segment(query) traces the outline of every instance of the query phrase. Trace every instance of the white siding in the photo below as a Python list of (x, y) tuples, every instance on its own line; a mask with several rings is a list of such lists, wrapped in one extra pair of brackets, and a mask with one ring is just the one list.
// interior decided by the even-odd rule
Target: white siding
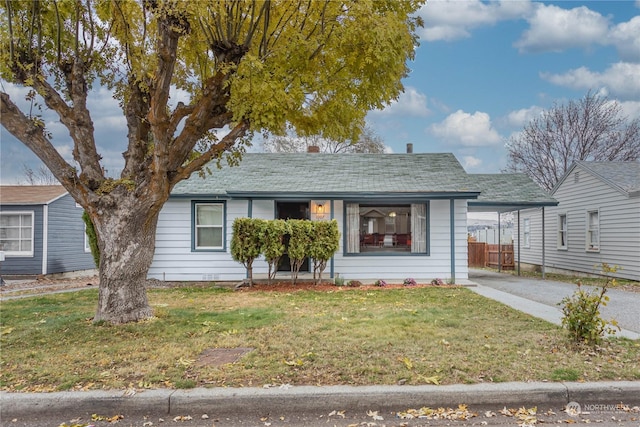
[[(244, 267), (232, 259), (229, 250), (233, 219), (248, 215), (248, 201), (234, 200), (226, 201), (226, 250), (222, 252), (192, 252), (191, 247), (191, 199), (170, 199), (163, 208), (160, 214), (157, 231), (155, 256), (148, 277), (162, 280), (173, 281), (242, 280), (247, 276)], [(423, 282), (438, 278), (445, 280), (451, 278), (450, 213), (450, 200), (430, 201), (429, 212), (429, 255), (393, 256), (345, 256), (342, 237), (340, 241), (340, 247), (334, 258), (333, 271), (348, 279), (369, 280), (379, 279), (400, 281), (410, 277)], [(465, 200), (455, 201), (455, 214), (456, 280), (468, 279), (466, 225), (467, 205)], [(275, 210), (273, 201), (252, 201), (252, 216), (258, 218), (273, 219)], [(333, 217), (338, 221), (341, 236), (344, 236), (344, 202), (334, 200)], [(254, 274), (267, 273), (267, 265), (262, 258), (254, 261)], [(329, 265), (323, 276), (328, 278), (330, 270)]]
[[(640, 281), (640, 197), (627, 197), (581, 168), (575, 168), (555, 192), (554, 196), (559, 202), (559, 206), (545, 208), (546, 257), (545, 264), (549, 269), (559, 269), (594, 274), (599, 274), (601, 263), (607, 263), (611, 266), (617, 265), (621, 268), (614, 276)], [(600, 238), (600, 250), (595, 252), (586, 250), (587, 211), (599, 210)], [(557, 244), (558, 222), (558, 214), (565, 214), (567, 218), (567, 249), (559, 249)], [(541, 265), (541, 245), (532, 246), (531, 250), (522, 249), (521, 262)], [(579, 170), (579, 181), (575, 182), (575, 172)], [(538, 211), (534, 217), (540, 222), (541, 215)], [(521, 211), (521, 222), (528, 211)], [(532, 230), (532, 242), (538, 233)]]

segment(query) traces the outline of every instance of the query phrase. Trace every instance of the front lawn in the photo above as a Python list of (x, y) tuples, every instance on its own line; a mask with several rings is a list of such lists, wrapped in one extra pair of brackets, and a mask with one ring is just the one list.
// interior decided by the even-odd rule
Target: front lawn
[[(338, 288), (334, 291), (262, 292), (239, 292), (210, 288), (157, 289), (148, 292), (157, 317), (150, 321), (120, 326), (96, 325), (91, 322), (97, 298), (95, 289), (1, 302), (0, 388), (13, 391), (43, 391), (72, 389), (183, 388), (198, 386), (332, 385), (473, 383), (495, 381), (640, 380), (640, 342), (618, 339), (597, 350), (570, 348), (564, 330), (461, 288), (420, 287), (396, 289), (354, 289)], [(213, 348), (253, 348), (237, 362), (223, 365), (205, 364), (199, 357), (204, 351)]]

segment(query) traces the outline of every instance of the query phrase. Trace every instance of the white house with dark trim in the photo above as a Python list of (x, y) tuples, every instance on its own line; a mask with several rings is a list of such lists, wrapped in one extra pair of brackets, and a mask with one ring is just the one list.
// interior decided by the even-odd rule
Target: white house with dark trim
[[(294, 218), (314, 220), (336, 219), (342, 236), (340, 248), (328, 265), (330, 277), (364, 280), (402, 280), (410, 277), (422, 282), (438, 278), (462, 283), (468, 279), (467, 252), (467, 212), (471, 209), (481, 211), (556, 205), (556, 201), (524, 175), (491, 175), (491, 181), (467, 174), (453, 154), (399, 154), (247, 153), (237, 167), (212, 168), (212, 174), (202, 177), (195, 175), (177, 185), (160, 213), (157, 231), (156, 252), (148, 277), (163, 280), (209, 281), (243, 280), (246, 276), (244, 266), (232, 260), (229, 249), (233, 220), (238, 217), (275, 218)], [(254, 274), (266, 274), (268, 268), (263, 259), (254, 262)]]
[(540, 266), (544, 264), (547, 271), (574, 272), (593, 274), (600, 273), (602, 263), (621, 267), (613, 276), (640, 281), (640, 162), (608, 162), (581, 161), (574, 163), (550, 194), (559, 202), (558, 206), (520, 211), (519, 231), (521, 243), (519, 257), (523, 266)]
[(0, 249), (4, 258), (0, 263), (0, 274), (5, 276), (14, 275), (34, 275), (79, 272), (85, 272), (96, 268), (87, 242), (82, 214), (83, 210), (61, 185), (37, 185), (33, 186), (0, 186)]

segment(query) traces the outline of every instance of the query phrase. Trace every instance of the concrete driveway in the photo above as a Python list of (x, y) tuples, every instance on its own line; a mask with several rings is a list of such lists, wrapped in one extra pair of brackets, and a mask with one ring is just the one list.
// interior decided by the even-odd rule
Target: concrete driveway
[[(482, 295), (511, 306), (521, 311), (559, 325), (562, 314), (558, 304), (564, 297), (572, 295), (576, 289), (576, 285), (562, 282), (521, 277), (514, 275), (483, 270), (469, 269), (469, 280), (479, 286), (469, 288)], [(640, 293), (614, 289), (610, 289), (607, 293), (610, 299), (606, 306), (600, 309), (603, 319), (616, 319), (623, 330), (615, 335), (635, 339), (640, 339)]]

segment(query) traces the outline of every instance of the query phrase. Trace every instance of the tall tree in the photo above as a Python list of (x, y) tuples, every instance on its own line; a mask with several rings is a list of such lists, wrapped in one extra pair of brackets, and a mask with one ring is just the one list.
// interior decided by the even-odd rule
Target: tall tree
[(312, 146), (318, 147), (320, 152), (327, 153), (383, 153), (386, 149), (381, 137), (376, 134), (370, 127), (365, 126), (362, 131), (357, 140), (352, 140), (340, 141), (323, 138), (318, 135), (314, 135), (303, 137), (297, 136), (292, 130), (286, 135), (273, 135), (265, 139), (262, 144), (263, 150), (267, 152), (275, 153), (280, 152), (284, 153), (305, 152)]
[[(419, 19), (412, 16), (422, 2), (414, 0), (321, 1), (317, 0), (226, 0), (208, 1), (146, 0), (20, 1), (4, 1), (0, 6), (0, 77), (9, 82), (31, 88), (30, 96), (38, 96), (68, 129), (73, 143), (74, 165), (67, 162), (54, 147), (41, 119), (21, 110), (5, 91), (0, 92), (1, 123), (8, 131), (32, 150), (85, 210), (94, 224), (101, 256), (99, 301), (94, 320), (121, 323), (152, 317), (143, 283), (153, 258), (157, 217), (175, 184), (228, 153), (236, 161), (242, 151), (242, 140), (258, 130), (281, 134), (290, 125), (301, 135), (317, 134), (335, 140), (356, 139), (367, 111), (396, 98), (402, 89), (401, 78), (407, 74), (406, 60), (413, 58)], [(105, 176), (86, 96), (98, 84), (112, 89), (126, 119), (128, 134), (123, 168), (117, 179)], [(189, 102), (172, 105), (168, 92), (174, 87), (188, 95)], [(229, 128), (225, 136), (217, 140), (214, 130)]]
[(584, 98), (570, 101), (566, 104), (556, 104), (526, 125), (523, 131), (510, 139), (507, 144), (508, 154), (507, 171), (524, 172), (542, 187), (550, 192), (575, 161), (589, 160), (598, 161), (630, 161), (640, 159), (640, 116), (630, 119), (623, 115), (620, 104), (605, 97), (589, 91)]

